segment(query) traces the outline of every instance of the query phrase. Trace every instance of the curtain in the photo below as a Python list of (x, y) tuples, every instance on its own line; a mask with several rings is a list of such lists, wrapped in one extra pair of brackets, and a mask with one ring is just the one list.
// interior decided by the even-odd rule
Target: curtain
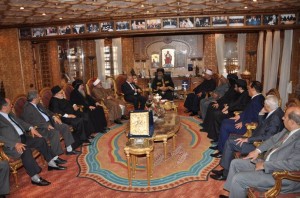
[(264, 76), (263, 93), (265, 93), (267, 92), (268, 80), (269, 72), (271, 68), (272, 46), (272, 33), (271, 31), (267, 31), (266, 39), (265, 48), (264, 71)]
[(217, 61), (218, 67), (218, 71), (221, 75), (224, 71), (227, 71), (225, 70), (224, 61), (224, 47), (225, 43), (224, 38), (224, 34), (215, 34), (215, 43), (216, 49)]
[(265, 90), (266, 92), (271, 89), (274, 88), (276, 88), (277, 83), (278, 71), (280, 56), (280, 30), (279, 32), (278, 30), (274, 32), (273, 43), (272, 53), (271, 64), (271, 68), (269, 69), (267, 86)]
[(122, 42), (121, 38), (115, 38), (113, 39), (112, 40), (112, 52), (114, 72), (114, 75), (117, 75), (122, 73)]
[(291, 89), (290, 74), (291, 59), (293, 35), (293, 30), (285, 30), (284, 34), (284, 38), (283, 51), (281, 63), (280, 77), (279, 86), (279, 91), (282, 101), (282, 108), (283, 108), (288, 100), (288, 94), (291, 93)]
[(104, 49), (104, 39), (97, 39), (96, 41), (95, 39), (96, 47), (96, 56), (97, 66), (98, 76), (102, 81), (105, 80), (105, 66)]
[(257, 65), (256, 80), (261, 82), (262, 80), (262, 75), (263, 59), (263, 48), (264, 36), (264, 32), (262, 31), (259, 32), (259, 37), (257, 49)]
[(238, 34), (237, 46), (238, 60), (239, 65), (240, 69), (240, 73), (244, 72), (246, 67), (246, 54), (245, 50), (246, 42), (246, 34), (244, 33), (242, 34)]

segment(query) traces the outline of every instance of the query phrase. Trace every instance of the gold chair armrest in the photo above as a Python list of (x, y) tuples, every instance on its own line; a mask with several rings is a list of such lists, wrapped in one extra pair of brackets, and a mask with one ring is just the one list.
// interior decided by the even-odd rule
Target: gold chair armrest
[(275, 198), (280, 193), (282, 184), (282, 180), (285, 179), (296, 181), (300, 182), (300, 171), (276, 171), (275, 173), (274, 171), (272, 175), (275, 180), (275, 185), (265, 193), (265, 197), (270, 197)]
[(252, 144), (256, 147), (258, 147), (264, 142), (260, 141), (256, 141)]
[(256, 130), (257, 124), (257, 123), (252, 122), (250, 123), (246, 123), (245, 125), (247, 129), (246, 133), (243, 135), (244, 137), (248, 138), (252, 136), (252, 132), (255, 128)]
[(9, 157), (5, 154), (3, 150), (4, 144), (3, 142), (0, 142), (0, 160), (5, 160), (9, 161)]

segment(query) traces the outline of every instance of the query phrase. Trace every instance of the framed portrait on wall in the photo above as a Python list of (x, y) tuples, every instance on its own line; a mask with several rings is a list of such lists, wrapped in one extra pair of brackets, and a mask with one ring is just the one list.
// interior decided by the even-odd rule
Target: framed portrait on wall
[(108, 22), (102, 22), (101, 25), (101, 32), (112, 32), (114, 29), (114, 22), (112, 21)]
[(73, 34), (80, 34), (85, 33), (85, 24), (75, 24), (74, 26), (73, 24), (72, 31), (73, 29)]
[(278, 25), (278, 15), (272, 14), (274, 15), (263, 15), (263, 25)]
[(165, 67), (170, 68), (175, 66), (175, 49), (167, 48), (166, 49), (162, 49), (162, 59), (161, 57), (162, 63), (162, 67)]
[(195, 17), (195, 27), (209, 27), (210, 25), (210, 17)]
[(246, 25), (249, 26), (260, 26), (261, 24), (261, 15), (247, 15), (246, 18)]
[(125, 31), (130, 30), (130, 26), (129, 21), (119, 21), (117, 22), (116, 23), (116, 31)]
[(90, 33), (94, 33), (99, 32), (100, 28), (99, 27), (99, 23), (88, 23), (87, 26), (87, 32)]
[(147, 29), (161, 29), (161, 19), (150, 19), (146, 21), (147, 27)]
[(134, 30), (145, 30), (146, 28), (146, 21), (144, 20), (132, 20), (131, 23), (131, 29)]
[(32, 37), (41, 37), (45, 36), (45, 28), (32, 28)]
[(214, 16), (216, 17), (212, 17), (212, 25), (215, 26), (221, 27), (222, 26), (227, 26), (227, 16)]
[(244, 26), (244, 16), (229, 16), (229, 26)]
[(163, 28), (166, 29), (170, 29), (177, 28), (177, 18), (166, 18), (168, 19), (164, 19), (162, 20)]
[(63, 26), (59, 26), (58, 29), (58, 34), (60, 35), (71, 34), (71, 26), (70, 25), (67, 25)]
[(152, 54), (151, 55), (151, 66), (156, 68), (160, 66), (160, 54), (158, 53), (154, 53)]
[(31, 38), (32, 34), (31, 36), (31, 28), (20, 28), (19, 31), (20, 38)]
[(194, 26), (194, 18), (192, 17), (188, 17), (186, 18), (179, 18), (179, 28), (193, 28)]
[(280, 17), (280, 24), (287, 25), (297, 24), (296, 23), (296, 15), (294, 14), (281, 14)]
[(49, 36), (53, 36), (58, 35), (58, 31), (57, 27), (49, 27), (45, 28), (46, 31), (46, 35)]

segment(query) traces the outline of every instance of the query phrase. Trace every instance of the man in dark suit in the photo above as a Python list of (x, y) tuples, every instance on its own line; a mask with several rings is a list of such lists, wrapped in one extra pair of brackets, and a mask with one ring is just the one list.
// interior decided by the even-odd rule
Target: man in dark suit
[(165, 75), (164, 73), (164, 69), (162, 68), (158, 68), (156, 72), (156, 75), (152, 82), (151, 87), (153, 89), (153, 93), (157, 93), (163, 98), (161, 99), (173, 100), (174, 84), (171, 77), (169, 75)]
[[(261, 190), (267, 190), (274, 186), (275, 181), (272, 175), (273, 172), (286, 170), (289, 171), (299, 171), (300, 163), (300, 106), (296, 107), (291, 107), (287, 109), (283, 118), (285, 129), (274, 135), (264, 142), (256, 149), (249, 153), (248, 156), (243, 159), (235, 159), (231, 162), (227, 179), (223, 188), (230, 192), (229, 197), (246, 197), (248, 188), (252, 187)], [(287, 180), (283, 180), (281, 190), (282, 193), (295, 193), (300, 192), (300, 183), (295, 181)], [(257, 159), (259, 154), (266, 152), (262, 160)]]
[(104, 111), (100, 104), (97, 102), (90, 96), (85, 92), (83, 84), (83, 81), (78, 79), (73, 82), (72, 85), (74, 88), (70, 95), (70, 101), (72, 105), (81, 106), (83, 106), (83, 112), (87, 113), (89, 117), (89, 119), (92, 124), (93, 129), (87, 129), (90, 131), (104, 133), (108, 130), (107, 125), (107, 123)]
[(261, 94), (262, 90), (262, 86), (260, 82), (256, 81), (252, 81), (248, 87), (248, 92), (251, 97), (251, 100), (242, 113), (228, 119), (223, 120), (222, 124), (221, 125), (219, 138), (217, 147), (209, 147), (212, 149), (218, 149), (219, 153), (211, 154), (212, 157), (219, 157), (223, 150), (225, 143), (227, 140), (230, 134), (236, 134), (243, 135), (246, 131), (246, 123), (257, 122), (258, 122), (258, 115), (263, 106), (264, 102), (264, 96)]
[(124, 97), (125, 101), (126, 101), (133, 104), (135, 110), (144, 110), (147, 99), (143, 96), (141, 95), (142, 91), (143, 90), (138, 89), (133, 83), (133, 77), (130, 75), (128, 75), (125, 83), (121, 85), (121, 89), (124, 94)]
[(213, 113), (209, 116), (212, 116), (210, 121), (207, 125), (207, 129), (208, 135), (209, 138), (216, 142), (218, 141), (219, 133), (221, 124), (223, 120), (229, 118), (233, 116), (235, 111), (243, 111), (251, 99), (248, 93), (247, 88), (247, 83), (246, 81), (242, 79), (238, 79), (236, 83), (237, 88), (237, 92), (240, 94), (238, 98), (234, 101), (230, 103), (224, 105), (222, 109), (220, 108), (219, 110), (213, 111)]
[(5, 195), (9, 194), (10, 190), (9, 181), (9, 174), (10, 170), (9, 166), (8, 161), (4, 160), (0, 160), (0, 197), (5, 197)]
[[(85, 129), (84, 120), (84, 113), (80, 112), (78, 108), (76, 112), (75, 109), (73, 109), (77, 107), (72, 107), (71, 103), (63, 97), (65, 96), (64, 91), (58, 86), (56, 86), (51, 89), (53, 96), (50, 100), (49, 105), (49, 110), (61, 116), (61, 118), (62, 122), (72, 126), (74, 130), (72, 133), (75, 143), (72, 144), (74, 145), (79, 146), (83, 143), (90, 143), (90, 142), (87, 137), (91, 135), (92, 131), (88, 131)], [(88, 115), (85, 115), (87, 124), (87, 126), (89, 121), (88, 119)], [(76, 148), (75, 146), (73, 147)]]
[(199, 110), (200, 110), (200, 100), (204, 98), (208, 92), (213, 91), (216, 87), (216, 82), (212, 77), (213, 73), (212, 70), (208, 69), (207, 69), (204, 74), (204, 81), (193, 90), (194, 93), (192, 93), (188, 94), (186, 99), (184, 103), (184, 106), (187, 110), (187, 112), (193, 112), (189, 115), (192, 116), (197, 115)]
[(220, 164), (224, 169), (220, 171), (212, 170), (215, 175), (211, 175), (210, 177), (217, 180), (226, 180), (228, 173), (231, 160), (232, 162), (234, 152), (241, 152), (242, 155), (246, 155), (257, 147), (252, 144), (256, 141), (264, 141), (268, 139), (272, 136), (279, 132), (283, 129), (283, 125), (282, 118), (284, 113), (278, 104), (278, 97), (271, 95), (267, 96), (262, 109), (259, 114), (259, 122), (257, 128), (252, 132), (252, 136), (248, 138), (240, 137), (239, 138), (235, 137), (231, 137), (226, 141), (222, 157)]
[[(52, 154), (48, 146), (46, 141), (36, 129), (31, 125), (18, 118), (11, 113), (12, 105), (9, 99), (5, 99), (1, 97), (0, 100), (0, 139), (4, 144), (4, 152), (9, 156), (13, 158), (21, 158), (23, 165), (26, 170), (27, 174), (31, 177), (32, 184), (41, 186), (45, 186), (51, 183), (40, 177), (39, 174), (42, 170), (36, 162), (32, 155), (31, 148), (35, 148), (43, 155), (45, 159), (48, 163), (48, 170), (63, 170), (67, 168), (56, 164), (67, 162), (64, 160), (60, 159), (56, 156)], [(31, 135), (26, 131), (30, 131)]]
[(37, 130), (40, 132), (43, 137), (50, 140), (51, 149), (55, 155), (59, 155), (63, 153), (63, 151), (60, 142), (60, 134), (62, 135), (67, 149), (66, 154), (69, 155), (79, 154), (80, 152), (73, 150), (72, 144), (74, 143), (74, 140), (70, 130), (69, 126), (61, 122), (60, 118), (50, 111), (43, 106), (40, 102), (40, 98), (38, 93), (35, 89), (28, 92), (27, 97), (28, 102), (25, 103), (21, 117), (25, 121), (33, 125), (33, 126), (37, 126)]

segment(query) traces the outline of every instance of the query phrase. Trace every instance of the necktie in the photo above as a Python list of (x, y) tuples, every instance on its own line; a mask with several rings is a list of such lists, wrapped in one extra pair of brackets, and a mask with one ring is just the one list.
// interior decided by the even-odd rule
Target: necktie
[(17, 131), (19, 135), (23, 135), (25, 130), (13, 119), (11, 115), (8, 114), (9, 119), (15, 124), (15, 128)]
[(289, 135), (289, 131), (286, 131), (283, 136), (279, 139), (279, 141), (275, 144), (274, 145), (271, 149), (268, 150), (264, 156), (265, 161), (268, 161), (272, 152), (278, 149), (288, 137)]
[(45, 119), (47, 123), (49, 120), (50, 122), (50, 119), (48, 115), (37, 105), (36, 106), (38, 110), (42, 115)]

